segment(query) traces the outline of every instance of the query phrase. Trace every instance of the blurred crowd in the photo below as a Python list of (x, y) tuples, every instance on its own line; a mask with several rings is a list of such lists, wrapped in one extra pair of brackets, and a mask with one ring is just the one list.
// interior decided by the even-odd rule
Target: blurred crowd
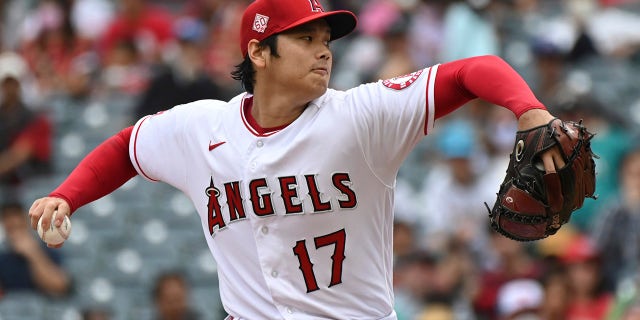
[[(492, 205), (505, 172), (518, 122), (508, 110), (477, 100), (436, 123), (436, 130), (417, 147), (398, 174), (394, 234), (396, 310), (400, 320), (465, 319), (492, 320), (521, 319), (640, 320), (640, 158), (640, 40), (640, 0), (335, 0), (322, 2), (326, 8), (352, 10), (360, 16), (357, 32), (333, 44), (334, 68), (331, 87), (345, 90), (360, 84), (399, 76), (442, 62), (490, 53), (501, 56), (523, 76), (535, 93), (553, 114), (565, 120), (582, 120), (595, 135), (591, 145), (597, 156), (597, 200), (588, 199), (557, 235), (528, 244), (510, 240), (490, 230), (486, 204)], [(52, 298), (74, 294), (70, 283), (75, 271), (64, 267), (64, 257), (32, 242), (16, 241), (24, 236), (13, 212), (25, 212), (32, 200), (26, 186), (34, 179), (58, 180), (74, 167), (56, 162), (67, 143), (60, 143), (60, 131), (69, 131), (70, 123), (87, 120), (86, 109), (98, 102), (106, 106), (106, 114), (93, 114), (110, 119), (109, 102), (125, 101), (126, 118), (119, 125), (132, 125), (139, 117), (199, 99), (227, 100), (244, 90), (229, 74), (240, 61), (238, 25), (247, 0), (9, 0), (0, 2), (0, 195), (3, 205), (2, 259), (0, 263), (0, 298), (13, 290), (31, 290)], [(186, 300), (189, 283), (177, 272), (158, 275), (158, 284), (148, 288), (159, 305), (157, 319), (199, 319)], [(87, 310), (84, 319), (115, 319), (114, 308)], [(47, 283), (38, 273), (46, 265), (60, 274), (58, 283)], [(159, 315), (176, 303), (181, 311), (165, 317)], [(118, 131), (104, 132), (103, 139)]]

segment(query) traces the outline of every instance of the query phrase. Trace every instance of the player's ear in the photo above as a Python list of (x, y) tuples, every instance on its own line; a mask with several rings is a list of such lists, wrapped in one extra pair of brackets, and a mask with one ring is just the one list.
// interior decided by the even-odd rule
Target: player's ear
[(255, 39), (249, 41), (247, 54), (250, 59), (255, 65), (258, 68), (263, 68), (266, 64), (266, 58), (269, 54), (269, 50), (268, 46), (261, 45), (259, 41)]

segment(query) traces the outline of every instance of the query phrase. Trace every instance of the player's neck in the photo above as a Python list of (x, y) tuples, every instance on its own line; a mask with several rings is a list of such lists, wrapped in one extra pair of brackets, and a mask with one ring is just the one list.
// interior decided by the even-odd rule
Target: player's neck
[(310, 101), (297, 101), (286, 96), (287, 95), (269, 94), (262, 94), (255, 92), (253, 99), (253, 105), (251, 109), (251, 115), (258, 125), (264, 128), (271, 128), (286, 125), (293, 122), (302, 114), (309, 102)]
[(275, 127), (270, 127), (266, 128), (259, 125), (251, 113), (253, 106), (253, 96), (248, 96), (250, 97), (245, 97), (242, 106), (243, 110), (242, 111), (249, 126), (261, 135), (268, 135), (274, 133), (283, 129), (288, 125), (288, 123), (284, 125)]

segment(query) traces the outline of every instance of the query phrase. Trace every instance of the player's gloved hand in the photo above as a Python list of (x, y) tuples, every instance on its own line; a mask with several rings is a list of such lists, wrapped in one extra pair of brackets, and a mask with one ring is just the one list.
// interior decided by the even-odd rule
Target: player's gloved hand
[(530, 110), (520, 118), (518, 133), (505, 178), (497, 195), (497, 200), (489, 214), (492, 227), (500, 233), (515, 240), (526, 241), (541, 239), (555, 233), (564, 223), (568, 222), (572, 212), (581, 207), (586, 197), (594, 197), (595, 187), (595, 164), (590, 146), (590, 141), (593, 135), (580, 123), (556, 119), (544, 110)]
[[(522, 114), (518, 121), (518, 131), (522, 131), (545, 125), (556, 118), (544, 109), (533, 109)], [(544, 152), (541, 155), (541, 159), (546, 173), (556, 172), (556, 168), (561, 168), (565, 166), (565, 162), (560, 151), (560, 147), (557, 145)]]
[[(29, 210), (29, 214), (31, 225), (34, 230), (37, 230), (38, 222), (42, 216), (42, 227), (47, 230), (52, 222), (57, 228), (62, 224), (65, 216), (70, 216), (70, 206), (66, 201), (60, 198), (52, 197), (44, 197), (34, 201)], [(55, 210), (59, 211), (57, 212), (55, 221), (51, 221), (51, 219)], [(49, 247), (58, 248), (62, 246), (62, 244), (56, 245), (52, 245), (48, 244)]]

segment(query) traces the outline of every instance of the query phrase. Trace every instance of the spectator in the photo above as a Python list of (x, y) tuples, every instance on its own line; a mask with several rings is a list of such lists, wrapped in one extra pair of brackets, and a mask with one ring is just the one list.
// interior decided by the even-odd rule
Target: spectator
[(596, 46), (607, 56), (614, 57), (621, 59), (632, 59), (636, 58), (640, 49), (640, 16), (636, 10), (630, 10), (623, 5), (623, 2), (631, 3), (637, 1), (602, 1), (610, 3), (604, 3), (600, 5), (593, 5), (590, 14), (587, 27), (590, 31)]
[(475, 261), (468, 243), (454, 241), (450, 242), (445, 255), (439, 257), (439, 262), (437, 268), (437, 274), (432, 289), (432, 294), (427, 297), (427, 311), (437, 306), (446, 307), (450, 309), (454, 319), (474, 319), (474, 315), (472, 301), (472, 297), (475, 290), (475, 280), (479, 272), (479, 268)]
[(98, 40), (98, 47), (103, 66), (102, 75), (102, 82), (107, 89), (115, 94), (139, 95), (148, 85), (150, 74), (150, 68), (161, 63), (163, 54), (169, 45), (175, 40), (173, 29), (173, 18), (170, 12), (145, 0), (118, 0), (118, 11), (114, 19), (108, 25), (102, 35)]
[(615, 298), (608, 314), (606, 320), (640, 320), (640, 282), (637, 274), (632, 277), (627, 278), (620, 283), (615, 294)]
[(637, 279), (633, 279), (628, 282), (626, 287), (619, 292), (616, 296), (616, 301), (615, 306), (608, 315), (607, 320), (640, 320), (640, 293)]
[(81, 311), (82, 319), (83, 320), (108, 320), (112, 319), (111, 313), (107, 308), (94, 306), (96, 307), (88, 307), (84, 309)]
[(137, 96), (147, 88), (151, 74), (151, 67), (143, 62), (140, 52), (133, 41), (128, 39), (124, 39), (116, 44), (110, 51), (108, 57), (106, 57), (101, 70), (99, 82), (99, 87), (105, 90), (107, 94)]
[(224, 96), (229, 99), (243, 91), (241, 87), (228, 75), (233, 71), (235, 66), (242, 61), (238, 58), (240, 55), (240, 50), (237, 44), (240, 38), (240, 31), (237, 27), (240, 23), (243, 12), (246, 7), (251, 1), (245, 0), (191, 0), (188, 3), (185, 15), (192, 17), (205, 24), (207, 29), (206, 36), (202, 43), (205, 47), (205, 62), (204, 69), (218, 86), (224, 90)]
[(426, 310), (421, 311), (419, 315), (415, 317), (415, 320), (456, 320), (455, 314), (451, 306), (434, 304), (429, 306)]
[(567, 268), (569, 287), (567, 312), (564, 319), (569, 320), (600, 320), (605, 318), (611, 307), (613, 302), (613, 295), (604, 288), (600, 265), (601, 258), (597, 249), (586, 236), (580, 235), (575, 238), (572, 243), (568, 246), (566, 251), (560, 258)]
[(452, 244), (449, 250), (438, 255), (419, 249), (410, 254), (398, 257), (394, 272), (394, 289), (396, 296), (396, 304), (395, 308), (399, 320), (407, 319), (411, 320), (442, 319), (473, 319), (473, 314), (469, 299), (469, 284), (473, 267), (470, 256), (464, 247), (457, 244)]
[(438, 260), (435, 256), (426, 251), (420, 250), (398, 257), (394, 267), (394, 273), (395, 309), (399, 320), (412, 320), (414, 316), (421, 312), (425, 307), (425, 302), (428, 296), (432, 294), (432, 290), (436, 283)]
[(393, 245), (394, 257), (398, 258), (413, 254), (416, 248), (415, 247), (416, 237), (415, 233), (416, 231), (414, 227), (411, 222), (396, 218), (394, 219), (393, 232)]
[(606, 287), (611, 290), (615, 290), (617, 286), (624, 278), (635, 276), (640, 265), (640, 236), (638, 232), (640, 225), (640, 147), (630, 148), (618, 166), (618, 176), (620, 180), (619, 194), (611, 204), (609, 208), (602, 213), (591, 233), (595, 243), (601, 253), (602, 268), (605, 279)]
[(539, 320), (543, 319), (540, 313), (541, 308), (544, 301), (544, 291), (542, 286), (538, 281), (530, 279), (515, 279), (506, 283), (500, 287), (497, 298), (499, 319), (504, 320)]
[(490, 54), (498, 54), (500, 44), (495, 24), (491, 19), (490, 12), (491, 6), (493, 1), (459, 1), (453, 0), (447, 8), (443, 19), (444, 35), (440, 60), (447, 61), (481, 55)]
[(498, 299), (498, 293), (501, 287), (506, 283), (515, 279), (539, 279), (542, 272), (542, 266), (540, 262), (528, 249), (525, 243), (515, 241), (507, 238), (492, 230), (490, 232), (490, 242), (492, 246), (491, 252), (495, 253), (497, 256), (491, 266), (482, 272), (479, 277), (477, 286), (478, 288), (473, 297), (473, 302), (476, 315), (482, 319), (496, 319), (498, 315), (497, 305)]
[(570, 67), (567, 62), (567, 54), (563, 48), (549, 40), (542, 37), (537, 37), (530, 41), (530, 48), (533, 55), (533, 73), (536, 78), (536, 87), (535, 91), (537, 96), (539, 96), (541, 101), (553, 106), (558, 102), (558, 98), (566, 96), (568, 89), (565, 82), (566, 75)]
[(443, 45), (445, 36), (444, 17), (451, 3), (447, 0), (440, 0), (436, 1), (430, 0), (421, 0), (412, 11), (412, 18), (410, 22), (408, 33), (409, 41), (409, 50), (411, 54), (413, 63), (417, 66), (423, 66), (432, 65), (440, 60)]
[(158, 276), (155, 281), (152, 293), (155, 306), (155, 311), (154, 320), (194, 320), (201, 318), (189, 304), (190, 299), (189, 296), (190, 287), (186, 279), (182, 273), (178, 272), (167, 272)]
[(109, 0), (72, 0), (73, 4), (69, 14), (75, 35), (82, 41), (91, 45), (90, 49), (73, 58), (70, 62), (68, 73), (65, 76), (65, 87), (69, 98), (76, 100), (83, 104), (88, 104), (95, 100), (95, 91), (99, 92), (100, 87), (95, 83), (102, 71), (100, 58), (96, 46), (113, 19), (115, 12), (115, 1)]
[(382, 38), (386, 53), (386, 56), (378, 71), (374, 80), (390, 78), (408, 74), (417, 68), (414, 64), (409, 49), (409, 43), (408, 32), (410, 16), (404, 13), (395, 18), (395, 20), (385, 31)]
[(558, 116), (568, 119), (583, 120), (586, 126), (597, 133), (591, 141), (591, 147), (593, 151), (599, 158), (594, 159), (598, 175), (596, 181), (596, 192), (598, 196), (597, 201), (586, 199), (582, 208), (578, 209), (571, 217), (571, 223), (583, 232), (587, 232), (594, 224), (601, 220), (599, 216), (604, 211), (604, 206), (614, 201), (618, 201), (617, 196), (623, 190), (619, 190), (621, 185), (619, 170), (623, 155), (629, 148), (633, 140), (631, 130), (632, 126), (626, 118), (618, 113), (616, 109), (606, 106), (590, 94), (572, 96), (571, 94), (565, 94), (563, 103), (556, 103), (558, 110)]
[(23, 29), (24, 35), (20, 48), (21, 53), (33, 71), (38, 86), (46, 98), (52, 95), (64, 93), (68, 90), (67, 83), (76, 74), (74, 65), (77, 58), (91, 50), (92, 44), (89, 40), (80, 37), (71, 20), (73, 1), (69, 0), (41, 0), (35, 9), (25, 20)]
[(220, 99), (222, 94), (221, 89), (214, 84), (204, 70), (204, 63), (202, 41), (205, 36), (205, 26), (197, 20), (190, 18), (182, 18), (175, 23), (176, 34), (178, 39), (175, 52), (173, 52), (172, 57), (167, 66), (163, 68), (151, 81), (149, 88), (145, 91), (136, 109), (135, 120), (145, 115), (152, 114), (172, 106), (203, 99)]
[(632, 306), (626, 311), (626, 312), (623, 317), (622, 320), (639, 320), (640, 318), (640, 304), (636, 304)]
[(97, 41), (105, 31), (115, 15), (115, 5), (113, 0), (74, 0), (72, 9), (71, 10), (71, 20), (76, 31), (78, 32), (79, 36), (92, 42)]
[(147, 0), (119, 0), (119, 11), (113, 21), (107, 26), (105, 31), (100, 40), (100, 48), (102, 55), (108, 61), (115, 50), (124, 43), (130, 43), (135, 47), (135, 51), (140, 53), (140, 58), (143, 62), (153, 64), (160, 62), (161, 57), (166, 45), (170, 43), (174, 38), (172, 23), (173, 18), (169, 12), (157, 6), (153, 5)]
[(6, 250), (0, 251), (0, 292), (6, 294), (16, 291), (33, 291), (49, 296), (61, 297), (69, 293), (71, 286), (71, 280), (65, 269), (61, 266), (62, 258), (60, 252), (45, 247), (44, 243), (37, 238), (31, 230), (27, 217), (27, 213), (21, 205), (16, 203), (6, 203), (0, 209), (0, 221), (5, 232), (8, 246)]
[(549, 260), (546, 261), (545, 270), (542, 280), (544, 288), (544, 301), (541, 307), (541, 315), (544, 320), (565, 320), (565, 316), (568, 305), (569, 297), (569, 282), (565, 266), (558, 262), (557, 256), (550, 256)]
[[(420, 194), (423, 210), (422, 214), (423, 224), (426, 228), (426, 234), (423, 241), (431, 250), (439, 251), (446, 247), (450, 239), (468, 246), (475, 255), (482, 256), (481, 252), (486, 250), (488, 237), (485, 229), (476, 226), (486, 224), (487, 211), (482, 202), (491, 203), (495, 201), (496, 184), (492, 182), (489, 189), (483, 175), (474, 164), (478, 163), (477, 159), (481, 158), (481, 152), (478, 148), (477, 133), (471, 122), (459, 119), (451, 121), (442, 127), (438, 135), (437, 145), (439, 154), (442, 161), (440, 165), (435, 167), (426, 178)], [(456, 201), (450, 197), (454, 195), (465, 201)]]
[(48, 173), (51, 168), (51, 156), (52, 132), (51, 124), (46, 116), (36, 113), (29, 109), (23, 98), (21, 84), (27, 68), (23, 59), (17, 54), (10, 52), (0, 53), (0, 172), (0, 187), (17, 187), (26, 179), (38, 174)]
[(396, 1), (390, 0), (375, 0), (363, 4), (357, 30), (360, 36), (346, 46), (342, 59), (336, 61), (341, 67), (332, 81), (339, 87), (346, 89), (363, 82), (369, 82), (408, 74), (414, 67), (408, 49), (407, 35), (409, 15), (404, 13)]

